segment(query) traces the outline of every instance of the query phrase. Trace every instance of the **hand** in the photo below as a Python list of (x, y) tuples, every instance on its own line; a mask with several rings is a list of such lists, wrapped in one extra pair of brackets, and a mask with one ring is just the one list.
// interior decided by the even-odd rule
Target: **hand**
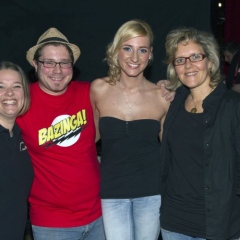
[(176, 91), (171, 91), (166, 88), (166, 87), (169, 83), (169, 80), (160, 80), (155, 84), (157, 85), (161, 88), (162, 92), (162, 96), (165, 97), (166, 100), (172, 102), (174, 98), (176, 93), (174, 92)]

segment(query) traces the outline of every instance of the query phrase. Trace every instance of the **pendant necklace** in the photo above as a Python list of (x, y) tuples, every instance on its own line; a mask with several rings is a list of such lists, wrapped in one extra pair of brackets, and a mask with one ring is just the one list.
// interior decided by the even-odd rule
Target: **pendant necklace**
[[(130, 105), (128, 100), (126, 96), (124, 95), (123, 88), (120, 80), (120, 89), (123, 96), (123, 98), (128, 108), (128, 115), (131, 120), (132, 116), (132, 110), (134, 105), (137, 101), (139, 97), (140, 93), (140, 89), (138, 92), (138, 95), (136, 97), (134, 102)], [(143, 81), (142, 83), (142, 91), (143, 89)]]
[[(194, 105), (194, 107), (189, 111), (192, 113), (197, 113), (197, 108), (193, 98), (192, 93), (191, 95), (192, 101)], [(216, 88), (212, 88), (210, 93), (209, 94), (215, 89)]]
[(197, 109), (193, 98), (192, 93), (191, 96), (194, 106), (190, 111), (192, 113), (197, 113)]

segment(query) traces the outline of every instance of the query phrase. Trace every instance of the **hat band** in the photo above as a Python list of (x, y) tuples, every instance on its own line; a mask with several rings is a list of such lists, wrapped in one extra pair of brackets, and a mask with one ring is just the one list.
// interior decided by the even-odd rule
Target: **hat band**
[(70, 43), (64, 39), (56, 37), (50, 37), (52, 38), (47, 38), (38, 43), (39, 44), (52, 41), (59, 41), (67, 43)]

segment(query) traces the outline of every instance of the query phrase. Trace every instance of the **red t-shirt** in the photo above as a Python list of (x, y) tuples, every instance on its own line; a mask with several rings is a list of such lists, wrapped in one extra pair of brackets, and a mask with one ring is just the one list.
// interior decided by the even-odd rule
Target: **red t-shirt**
[(90, 83), (73, 81), (69, 85), (67, 90), (64, 94), (57, 96), (50, 95), (42, 91), (37, 83), (32, 84), (30, 88), (31, 96), (31, 105), (29, 110), (25, 115), (18, 118), (17, 122), (21, 129), (23, 138), (26, 144), (32, 160), (35, 176), (29, 199), (30, 203), (30, 217), (32, 225), (51, 227), (72, 227), (85, 225), (95, 220), (101, 216), (101, 211), (99, 191), (100, 186), (99, 165), (97, 158), (95, 143), (95, 130), (92, 109), (89, 94)]

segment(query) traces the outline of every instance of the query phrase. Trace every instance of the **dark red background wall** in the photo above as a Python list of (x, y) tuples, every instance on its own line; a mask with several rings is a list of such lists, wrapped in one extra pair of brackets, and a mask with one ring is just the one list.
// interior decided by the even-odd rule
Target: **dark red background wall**
[(240, 0), (226, 0), (225, 20), (225, 24), (224, 39), (225, 42), (231, 41), (235, 41), (239, 43), (240, 43)]

